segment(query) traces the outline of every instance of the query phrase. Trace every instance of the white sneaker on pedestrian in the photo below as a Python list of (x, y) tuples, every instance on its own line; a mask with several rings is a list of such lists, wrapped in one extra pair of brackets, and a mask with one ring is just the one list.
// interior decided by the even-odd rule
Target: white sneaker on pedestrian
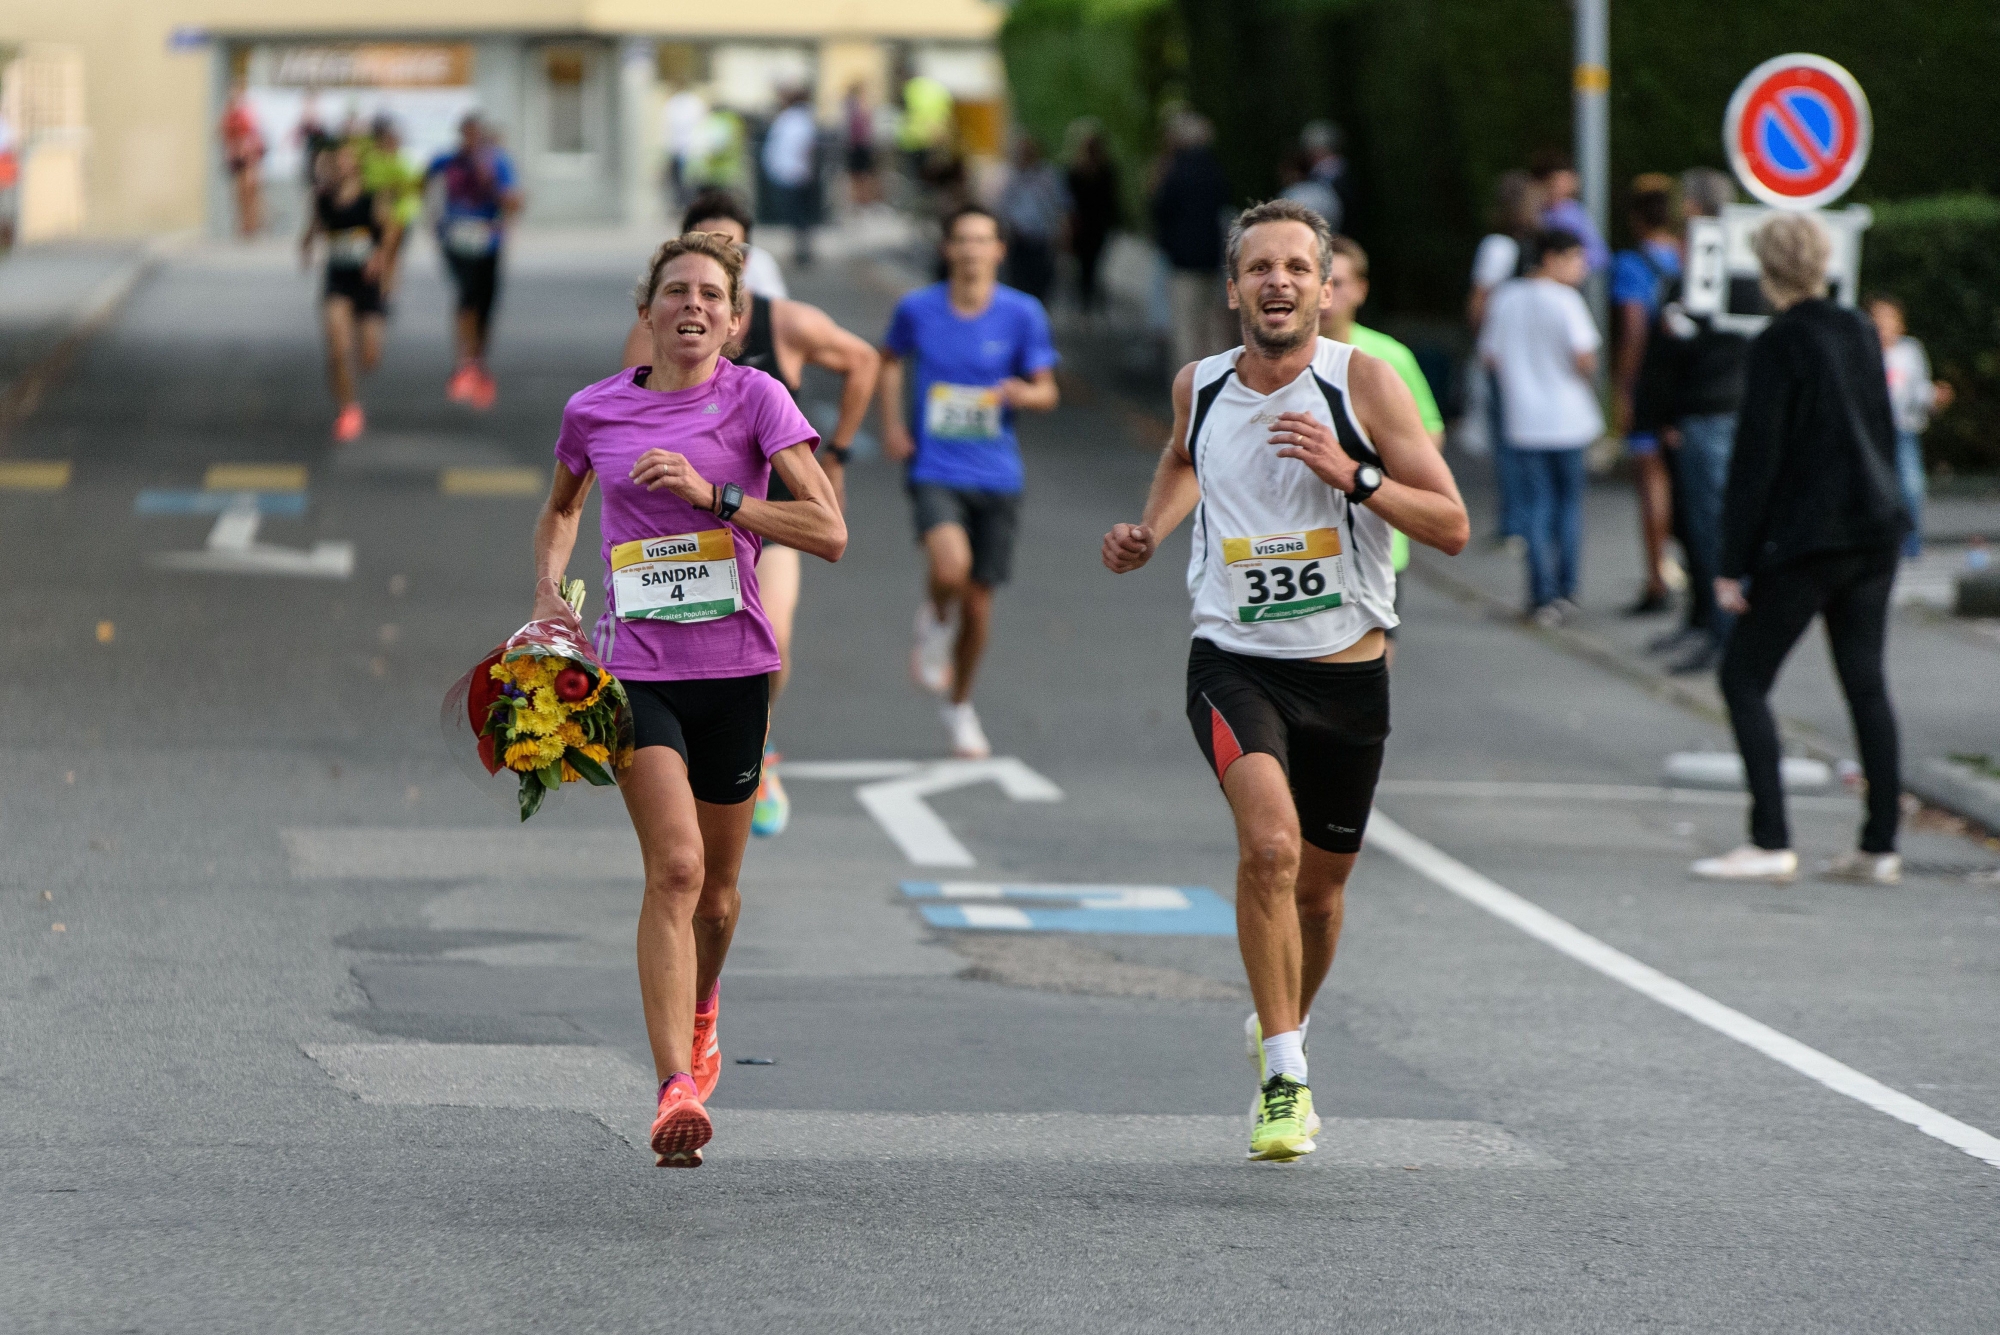
[(964, 759), (984, 759), (990, 757), (991, 749), (971, 701), (941, 706), (940, 715), (952, 738), (953, 757)]
[(1900, 883), (1902, 866), (1900, 857), (1897, 853), (1872, 854), (1857, 850), (1845, 853), (1822, 864), (1818, 871), (1823, 878), (1879, 885), (1895, 885)]
[(916, 613), (910, 673), (917, 684), (934, 694), (945, 695), (950, 693), (954, 681), (953, 659), (957, 630), (956, 618), (939, 619), (929, 599), (921, 603)]
[(1546, 630), (1561, 628), (1566, 619), (1562, 609), (1557, 602), (1550, 602), (1534, 609), (1526, 619), (1536, 627)]
[(1793, 849), (1767, 850), (1752, 846), (1743, 846), (1721, 856), (1696, 861), (1690, 868), (1690, 873), (1698, 878), (1727, 881), (1753, 881), (1783, 883), (1794, 881), (1797, 873), (1798, 859)]

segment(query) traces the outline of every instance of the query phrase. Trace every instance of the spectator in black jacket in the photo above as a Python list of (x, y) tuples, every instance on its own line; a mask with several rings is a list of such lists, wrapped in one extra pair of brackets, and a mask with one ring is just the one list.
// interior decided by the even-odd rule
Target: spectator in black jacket
[(1168, 152), (1150, 199), (1155, 238), (1168, 261), (1173, 374), (1186, 364), (1225, 350), (1238, 341), (1227, 306), (1222, 271), (1224, 226), (1231, 195), (1226, 176), (1212, 149), (1213, 129), (1205, 118), (1188, 112), (1175, 117), (1168, 131)]
[(1900, 880), (1900, 860), (1895, 851), (1901, 793), (1897, 727), (1883, 672), (1884, 641), (1899, 544), (1911, 524), (1897, 485), (1894, 427), (1879, 340), (1868, 319), (1823, 298), (1831, 242), (1808, 215), (1780, 214), (1760, 228), (1753, 241), (1765, 296), (1778, 315), (1752, 343), (1747, 356), (1744, 395), (1723, 506), (1722, 542), (1714, 589), (1717, 607), (1738, 617), (1719, 672), (1751, 794), (1750, 845), (1694, 864), (1694, 874), (1714, 879), (1788, 881), (1796, 875), (1780, 777), (1780, 740), (1767, 697), (1783, 661), (1817, 614), (1825, 618), (1829, 645), (1853, 723), (1867, 788), (1867, 814), (1857, 850), (1826, 864), (1823, 874), (1881, 884)]

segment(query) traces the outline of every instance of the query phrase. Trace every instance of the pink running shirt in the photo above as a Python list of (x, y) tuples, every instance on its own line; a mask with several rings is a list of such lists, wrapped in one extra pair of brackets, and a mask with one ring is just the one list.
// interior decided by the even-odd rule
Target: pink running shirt
[[(734, 482), (750, 497), (767, 498), (772, 455), (802, 442), (817, 450), (820, 438), (779, 381), (763, 372), (719, 359), (715, 375), (699, 386), (661, 394), (637, 383), (650, 368), (628, 369), (577, 392), (566, 404), (555, 458), (575, 476), (595, 471), (600, 494), (606, 610), (596, 624), (594, 641), (608, 669), (618, 677), (639, 682), (731, 678), (772, 672), (782, 665), (774, 635), (762, 608), (755, 571), (762, 540), (747, 530), (694, 507), (667, 490), (648, 491), (628, 477), (633, 465), (647, 449), (661, 448), (685, 455), (699, 475), (718, 485)], [(620, 619), (613, 575), (614, 550), (625, 544), (726, 530), (732, 542), (743, 608), (708, 621)]]

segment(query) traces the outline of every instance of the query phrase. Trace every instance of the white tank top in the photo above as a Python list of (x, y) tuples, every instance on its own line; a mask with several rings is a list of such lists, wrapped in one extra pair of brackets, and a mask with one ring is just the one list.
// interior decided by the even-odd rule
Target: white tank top
[(1270, 658), (1307, 659), (1338, 653), (1375, 628), (1395, 628), (1395, 576), (1391, 557), (1392, 527), (1321, 480), (1301, 460), (1279, 457), (1270, 439), (1273, 421), (1283, 412), (1305, 413), (1330, 426), (1350, 457), (1380, 467), (1380, 459), (1351, 409), (1347, 384), (1353, 347), (1320, 337), (1312, 364), (1289, 384), (1266, 396), (1249, 389), (1235, 372), (1243, 347), (1202, 360), (1196, 370), (1188, 447), (1203, 494), (1194, 518), (1188, 579), (1195, 635), (1233, 652)]

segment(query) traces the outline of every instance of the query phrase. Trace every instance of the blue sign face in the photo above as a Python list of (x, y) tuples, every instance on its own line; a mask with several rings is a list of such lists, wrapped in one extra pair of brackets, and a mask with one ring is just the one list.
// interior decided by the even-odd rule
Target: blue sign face
[(1819, 172), (1838, 146), (1839, 129), (1833, 109), (1822, 95), (1812, 89), (1794, 88), (1779, 94), (1762, 111), (1757, 129), (1760, 145), (1769, 164), (1782, 173), (1803, 177)]

